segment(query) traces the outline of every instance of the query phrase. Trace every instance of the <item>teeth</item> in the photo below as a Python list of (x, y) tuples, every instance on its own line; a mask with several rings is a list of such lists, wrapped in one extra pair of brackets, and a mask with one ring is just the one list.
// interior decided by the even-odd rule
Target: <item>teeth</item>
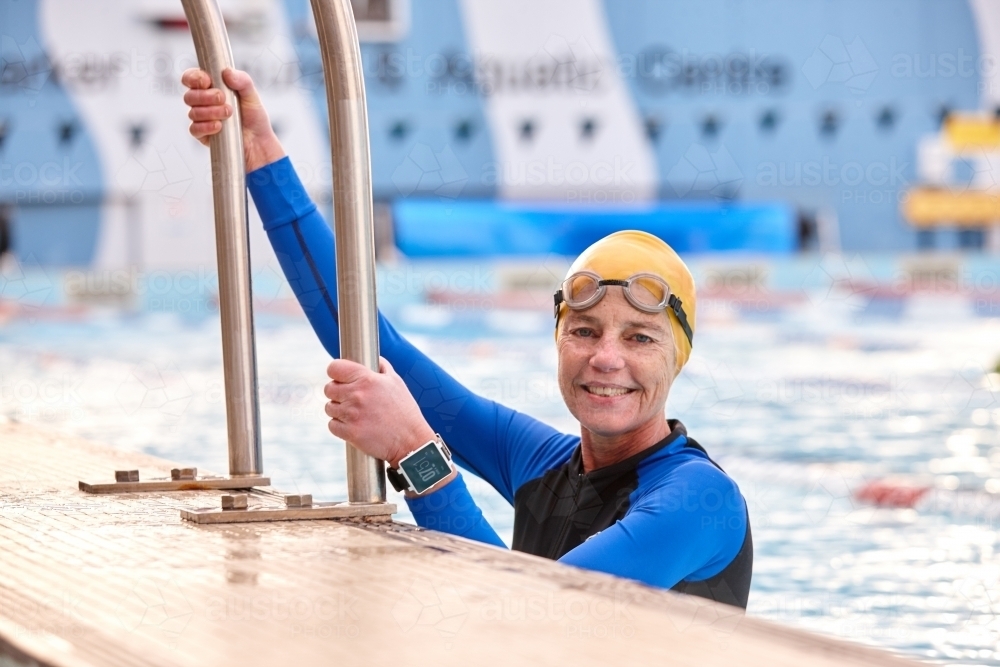
[(604, 387), (593, 387), (587, 386), (586, 388), (589, 393), (601, 396), (619, 396), (628, 393), (630, 390), (624, 388)]

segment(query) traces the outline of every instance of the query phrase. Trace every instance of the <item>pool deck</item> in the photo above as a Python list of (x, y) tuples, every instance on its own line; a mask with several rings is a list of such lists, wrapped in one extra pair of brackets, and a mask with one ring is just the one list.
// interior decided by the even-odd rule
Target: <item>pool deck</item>
[(180, 509), (219, 505), (220, 490), (91, 495), (77, 489), (78, 480), (112, 480), (114, 469), (139, 468), (141, 476), (167, 475), (176, 464), (149, 456), (124, 452), (55, 432), (11, 422), (0, 424), (0, 666), (28, 664), (77, 666), (162, 665), (491, 665), (549, 664), (554, 665), (675, 664), (709, 667), (888, 665), (920, 664), (877, 650), (747, 617), (725, 606), (396, 523), (325, 520), (200, 526), (180, 520)]

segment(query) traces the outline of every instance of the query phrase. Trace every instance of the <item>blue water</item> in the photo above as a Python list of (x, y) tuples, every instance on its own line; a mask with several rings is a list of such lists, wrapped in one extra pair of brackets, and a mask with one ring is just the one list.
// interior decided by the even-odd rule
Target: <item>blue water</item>
[[(1000, 665), (1000, 434), (1000, 376), (991, 372), (1000, 354), (1000, 319), (984, 316), (980, 293), (962, 289), (889, 298), (832, 278), (817, 281), (815, 267), (771, 267), (771, 286), (761, 292), (738, 288), (701, 298), (695, 353), (673, 388), (668, 409), (737, 481), (749, 503), (756, 553), (749, 614), (951, 665)], [(67, 297), (58, 295), (64, 277), (48, 274), (49, 294), (30, 281), (0, 284), (7, 309), (0, 308), (0, 414), (211, 470), (226, 472), (219, 322), (212, 310), (165, 299), (151, 307), (66, 309)], [(563, 270), (556, 261), (532, 267), (400, 265), (382, 270), (382, 303), (387, 313), (420, 347), (471, 388), (572, 432), (578, 428), (562, 403), (556, 380), (556, 360), (544, 290), (547, 278)], [(326, 432), (322, 388), (327, 357), (301, 314), (288, 306), (286, 288), (278, 284), (256, 311), (265, 468), (277, 487), (333, 499), (345, 497), (343, 445)], [(869, 480), (893, 476), (934, 489), (913, 509), (880, 509), (856, 500), (852, 493)], [(513, 513), (503, 500), (481, 481), (469, 482), (488, 519), (509, 543)], [(803, 277), (800, 290), (776, 289), (777, 275), (794, 270)], [(713, 266), (695, 263), (699, 284), (711, 284)], [(509, 285), (528, 286), (513, 296), (503, 294)]]

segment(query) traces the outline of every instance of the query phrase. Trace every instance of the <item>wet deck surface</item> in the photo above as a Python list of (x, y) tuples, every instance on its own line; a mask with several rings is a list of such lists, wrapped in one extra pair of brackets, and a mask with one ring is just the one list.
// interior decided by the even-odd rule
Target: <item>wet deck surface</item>
[(21, 424), (0, 424), (0, 665), (28, 663), (28, 657), (50, 665), (416, 665), (565, 664), (570, 658), (574, 665), (651, 664), (796, 666), (916, 664), (880, 651), (808, 634), (747, 617), (724, 606), (398, 524), (368, 524), (316, 521), (204, 526), (181, 522), (179, 509), (218, 505), (219, 490), (99, 496), (78, 491), (77, 481), (112, 480), (114, 469), (137, 468), (144, 477), (168, 475), (175, 463), (109, 448)]

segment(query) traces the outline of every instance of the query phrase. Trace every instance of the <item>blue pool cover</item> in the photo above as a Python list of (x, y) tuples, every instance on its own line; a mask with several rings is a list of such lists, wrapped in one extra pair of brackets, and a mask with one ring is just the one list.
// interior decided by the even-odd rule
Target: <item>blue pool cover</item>
[(513, 203), (488, 200), (466, 200), (450, 201), (399, 199), (392, 205), (397, 246), (409, 257), (479, 257), (551, 254), (576, 255), (607, 234), (624, 229), (636, 229), (655, 234), (681, 253), (732, 251), (785, 254), (797, 248), (796, 218), (793, 209), (785, 203), (737, 202), (656, 202), (648, 206), (628, 208), (572, 207), (530, 203)]

